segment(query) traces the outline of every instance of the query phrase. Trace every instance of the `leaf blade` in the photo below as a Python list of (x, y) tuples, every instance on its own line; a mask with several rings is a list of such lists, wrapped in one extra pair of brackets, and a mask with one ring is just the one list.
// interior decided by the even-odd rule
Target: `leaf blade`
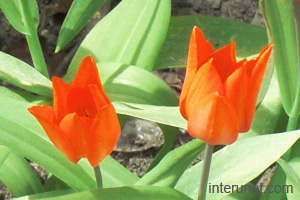
[(0, 147), (0, 179), (13, 194), (14, 196), (18, 197), (20, 196), (33, 194), (43, 192), (43, 188), (40, 182), (27, 162), (21, 157), (15, 153), (10, 149), (2, 145)]
[[(119, 5), (96, 25), (90, 32), (80, 46), (73, 59), (68, 70), (66, 77), (69, 81), (74, 76), (78, 68), (80, 62), (86, 55), (92, 55), (97, 62), (118, 62), (143, 68), (149, 71), (151, 71), (158, 54), (161, 47), (167, 31), (167, 27), (169, 23), (171, 6), (170, 0), (123, 0)], [(121, 33), (115, 30), (122, 30), (122, 35)], [(133, 10), (136, 12), (131, 12)]]
[(107, 0), (89, 0), (81, 1), (75, 0), (72, 4), (64, 21), (59, 34), (55, 52), (58, 52), (74, 38), (83, 28), (87, 23), (88, 21), (95, 13), (105, 2)]
[(51, 97), (52, 95), (52, 85), (51, 81), (46, 78), (36, 70), (27, 64), (20, 60), (14, 57), (9, 55), (2, 52), (0, 52), (0, 79), (1, 79), (10, 83), (16, 86), (31, 92), (39, 94), (44, 96)]
[[(300, 136), (300, 131), (292, 131), (278, 134), (272, 134), (248, 138), (239, 140), (235, 143), (233, 145), (227, 146), (214, 154), (212, 162), (211, 175), (208, 182), (214, 185), (220, 185), (221, 182), (224, 185), (244, 185), (256, 177), (274, 162), (280, 158), (296, 141)], [(201, 170), (203, 162), (201, 162), (186, 171), (178, 182), (175, 188), (193, 198), (197, 197), (198, 185)], [(207, 199), (221, 199), (229, 193), (207, 193)], [(243, 159), (246, 155), (247, 159)], [(224, 166), (221, 168), (218, 166)]]

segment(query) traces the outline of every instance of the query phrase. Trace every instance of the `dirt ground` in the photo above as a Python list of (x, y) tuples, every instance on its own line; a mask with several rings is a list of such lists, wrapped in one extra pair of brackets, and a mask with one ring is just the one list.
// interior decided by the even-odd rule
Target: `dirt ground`
[[(40, 24), (38, 31), (46, 61), (51, 75), (62, 75), (65, 71), (76, 49), (84, 37), (99, 19), (104, 16), (114, 7), (119, 3), (119, 0), (107, 0), (105, 5), (93, 18), (84, 30), (65, 48), (59, 53), (55, 54), (54, 51), (59, 31), (63, 21), (73, 0), (58, 1), (60, 0), (37, 0), (39, 4), (40, 14)], [(206, 15), (222, 17), (263, 26), (263, 22), (258, 9), (258, 0), (172, 0), (172, 16), (187, 15)], [(133, 136), (129, 136), (133, 142), (137, 137), (145, 139), (140, 147), (133, 150), (123, 148), (119, 145), (118, 150), (111, 155), (122, 164), (138, 176), (142, 176), (161, 146), (163, 139), (157, 139), (157, 137), (161, 138), (162, 136), (156, 125), (147, 122), (133, 121), (129, 123), (127, 130), (136, 132)], [(0, 22), (1, 26), (0, 33), (0, 50), (16, 57), (30, 64), (32, 64), (26, 42), (25, 37), (13, 29), (9, 24), (0, 10)], [(172, 70), (158, 72), (163, 79), (178, 92), (182, 83), (182, 71)], [(180, 131), (176, 145), (177, 147), (191, 139), (185, 131)], [(47, 176), (47, 172), (40, 168), (37, 164), (30, 163), (39, 176), (43, 183)], [(12, 196), (7, 189), (2, 185), (0, 191), (0, 199), (8, 199)], [(140, 127), (147, 127), (142, 129), (142, 133), (139, 133)], [(150, 133), (156, 137), (148, 137)], [(143, 137), (139, 137), (140, 134), (147, 136)], [(2, 82), (6, 86), (7, 84)]]

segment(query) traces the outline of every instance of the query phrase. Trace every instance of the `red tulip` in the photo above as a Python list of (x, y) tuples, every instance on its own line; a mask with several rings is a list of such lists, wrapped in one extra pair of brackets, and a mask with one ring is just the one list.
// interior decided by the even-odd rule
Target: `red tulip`
[(53, 107), (48, 105), (34, 106), (28, 109), (30, 113), (34, 115), (41, 125), (54, 145), (73, 163), (77, 163), (81, 158), (86, 157), (92, 166), (96, 166), (108, 155), (113, 151), (121, 132), (119, 122), (114, 108), (112, 104), (105, 94), (99, 76), (97, 67), (93, 58), (89, 56), (83, 59), (75, 78), (71, 84), (67, 84), (61, 79), (57, 77), (52, 77), (53, 89), (53, 95), (54, 103)]
[(191, 136), (198, 138), (212, 145), (223, 144), (231, 144), (237, 140), (238, 132), (246, 132), (249, 130), (253, 120), (258, 93), (262, 82), (272, 48), (271, 44), (263, 49), (259, 56), (248, 61), (246, 59), (236, 62), (235, 51), (235, 42), (232, 42), (228, 45), (215, 51), (212, 46), (205, 38), (203, 33), (198, 27), (194, 27), (191, 36), (188, 57), (186, 74), (180, 99), (180, 111), (182, 115), (188, 122), (188, 131)]

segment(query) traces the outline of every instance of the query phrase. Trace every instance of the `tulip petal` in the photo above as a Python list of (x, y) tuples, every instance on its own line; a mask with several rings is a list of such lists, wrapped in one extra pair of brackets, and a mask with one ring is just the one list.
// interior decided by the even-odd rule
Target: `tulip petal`
[[(268, 62), (273, 46), (272, 44), (264, 48), (257, 59), (257, 62), (252, 71), (250, 78), (249, 86), (248, 95), (246, 103), (246, 117), (247, 125), (250, 129), (252, 123), (255, 111), (257, 98), (263, 79), (267, 66)], [(249, 65), (250, 69), (252, 66), (250, 63)]]
[(77, 87), (73, 87), (75, 88), (70, 89), (68, 94), (67, 97), (67, 105), (66, 105), (68, 113), (72, 113), (75, 112), (81, 117), (89, 117), (93, 118), (96, 116), (97, 112), (97, 108), (95, 104), (94, 100), (90, 91), (84, 88)]
[(116, 112), (112, 104), (110, 103), (99, 112), (94, 120), (92, 127), (92, 131), (88, 138), (88, 144), (89, 148), (88, 149), (87, 156), (88, 160), (92, 166), (96, 166), (108, 155), (112, 152), (117, 142), (121, 132), (121, 130)]
[(201, 66), (201, 67), (197, 72), (191, 85), (188, 91), (187, 98), (182, 101), (180, 105), (180, 109), (182, 116), (186, 119), (188, 119), (190, 113), (194, 108), (198, 107), (199, 102), (204, 98), (210, 94), (215, 92), (219, 92), (221, 95), (223, 92), (223, 86), (220, 78), (218, 73), (212, 64), (212, 60), (211, 58), (208, 62)]
[(241, 66), (243, 67), (238, 68), (234, 73), (229, 76), (225, 82), (225, 90), (227, 99), (231, 102), (238, 116), (239, 124), (239, 132), (245, 132), (249, 130), (250, 129), (246, 126), (245, 128), (246, 120), (245, 112), (246, 96), (247, 98), (249, 79), (247, 74), (247, 70), (245, 66)]
[(228, 45), (215, 51), (210, 57), (211, 58), (213, 58), (213, 64), (218, 72), (222, 80), (223, 83), (231, 73), (232, 74), (235, 69), (236, 63), (235, 46), (235, 42), (233, 41)]
[(226, 145), (231, 144), (237, 140), (239, 128), (239, 124), (238, 119), (233, 107), (226, 97), (222, 96), (216, 92), (211, 94), (199, 102), (197, 106), (195, 106), (188, 121), (188, 131), (190, 135), (194, 137), (202, 140), (210, 144), (215, 145), (219, 145), (221, 144)]
[(192, 31), (191, 37), (190, 40), (188, 57), (187, 64), (186, 74), (182, 91), (180, 98), (180, 102), (184, 100), (186, 97), (188, 89), (193, 80), (195, 75), (197, 71), (201, 66), (203, 64), (208, 60), (208, 56), (214, 51), (212, 46), (205, 38), (203, 33), (200, 28), (199, 28), (195, 26)]
[(105, 107), (110, 103), (111, 103), (110, 101), (105, 94), (103, 87), (99, 88), (98, 86), (94, 85), (89, 85), (89, 89), (91, 94), (92, 94), (92, 98), (94, 99), (95, 105), (97, 107), (98, 111), (102, 110)]
[(87, 89), (89, 84), (94, 84), (100, 87), (102, 87), (100, 83), (100, 79), (98, 69), (96, 65), (95, 61), (92, 56), (88, 56), (84, 58), (81, 63), (74, 79), (72, 83), (72, 85), (80, 87), (83, 87)]
[(57, 77), (53, 77), (52, 79), (53, 89), (53, 105), (55, 116), (59, 121), (67, 114), (69, 113), (67, 105), (68, 105), (67, 99), (67, 95), (69, 92), (73, 87), (73, 86), (64, 82), (61, 78)]
[(88, 134), (91, 134), (91, 127), (93, 120), (93, 119), (86, 117), (79, 117), (77, 113), (72, 113), (67, 115), (61, 120), (60, 124), (60, 128), (63, 132), (66, 137), (69, 138), (71, 143), (74, 148), (75, 154), (78, 159), (78, 160), (82, 157), (86, 157), (87, 148), (88, 148), (87, 140)]
[(31, 107), (28, 109), (31, 114), (34, 115), (39, 122), (42, 126), (49, 138), (52, 142), (63, 154), (67, 156), (68, 159), (74, 163), (77, 163), (80, 158), (76, 155), (75, 150), (71, 143), (70, 142), (70, 138), (67, 137), (60, 129), (55, 119), (54, 111), (52, 107), (47, 105), (42, 105), (44, 106), (35, 106)]

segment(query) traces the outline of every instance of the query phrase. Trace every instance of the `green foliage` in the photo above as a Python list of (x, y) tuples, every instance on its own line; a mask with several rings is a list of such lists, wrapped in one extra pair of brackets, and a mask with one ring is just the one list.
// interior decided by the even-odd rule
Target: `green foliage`
[(1, 79), (10, 83), (16, 86), (31, 92), (46, 96), (52, 96), (52, 86), (51, 82), (36, 70), (24, 62), (14, 57), (9, 55), (2, 52), (0, 52), (0, 79)]
[(122, 199), (123, 200), (131, 200), (135, 199), (152, 200), (157, 200), (158, 198), (166, 200), (192, 200), (190, 198), (180, 192), (170, 188), (166, 187), (144, 186), (128, 186), (126, 187), (112, 188), (93, 190), (75, 193), (72, 194), (60, 195), (69, 192), (67, 191), (61, 191), (59, 197), (58, 194), (60, 192), (51, 193), (47, 196), (46, 194), (36, 195), (22, 198), (22, 200), (36, 199), (37, 200), (79, 200), (83, 199), (94, 200), (101, 199), (118, 200)]
[(298, 62), (296, 36), (296, 30), (294, 17), (294, 12), (292, 4), (292, 0), (283, 1), (273, 0), (261, 0), (262, 11), (266, 17), (269, 34), (271, 41), (274, 45), (276, 67), (277, 73), (283, 105), (287, 114), (291, 115), (292, 110), (297, 94), (298, 96), (297, 89), (299, 83), (298, 78), (299, 77)]
[[(212, 164), (208, 183), (212, 185), (220, 185), (221, 182), (224, 185), (245, 185), (260, 174), (274, 162), (278, 160), (300, 137), (300, 131), (294, 131), (292, 132), (287, 132), (279, 134), (272, 134), (247, 138), (239, 140), (233, 144), (225, 147), (213, 155)], [(201, 162), (196, 165), (186, 170), (176, 185), (175, 188), (193, 198), (197, 196), (198, 187), (200, 174), (203, 162)], [(229, 193), (207, 193), (207, 199), (221, 199)]]
[(55, 52), (59, 51), (73, 39), (87, 23), (88, 21), (95, 13), (105, 2), (107, 0), (87, 0), (83, 1), (79, 0), (74, 0), (70, 9), (69, 10), (67, 15), (61, 28), (59, 35)]
[(24, 34), (30, 34), (30, 29), (27, 24), (23, 22), (24, 12), (25, 12), (30, 16), (31, 20), (32, 27), (36, 28), (38, 27), (39, 19), (39, 15), (36, 0), (28, 0), (25, 2), (29, 5), (28, 6), (29, 9), (24, 10), (21, 5), (19, 0), (1, 0), (0, 3), (0, 8), (3, 12), (8, 20), (16, 30)]
[(116, 101), (136, 103), (141, 103), (157, 105), (178, 105), (178, 100), (175, 94), (167, 84), (159, 78), (152, 73), (140, 68), (119, 63), (97, 63), (99, 70), (101, 78), (102, 83), (105, 89), (106, 93), (112, 101)]
[[(16, 196), (35, 194), (21, 198), (24, 199), (150, 199), (189, 199), (196, 198), (200, 177), (201, 162), (188, 169), (189, 165), (203, 152), (204, 144), (201, 140), (194, 140), (169, 152), (176, 137), (176, 128), (187, 128), (187, 122), (179, 113), (178, 99), (170, 87), (150, 71), (158, 69), (185, 67), (190, 31), (194, 25), (200, 26), (205, 35), (216, 49), (236, 40), (238, 59), (255, 55), (267, 44), (267, 34), (263, 28), (224, 19), (203, 16), (173, 17), (169, 28), (171, 0), (124, 0), (92, 29), (80, 46), (70, 65), (65, 80), (71, 82), (83, 57), (91, 55), (96, 59), (105, 91), (114, 104), (116, 110), (122, 117), (131, 116), (157, 122), (162, 128), (165, 138), (165, 144), (145, 175), (140, 179), (112, 158), (108, 156), (100, 165), (103, 177), (104, 189), (95, 189), (95, 181), (93, 169), (84, 158), (77, 164), (73, 164), (54, 147), (35, 118), (26, 109), (32, 105), (52, 103), (52, 83), (40, 73), (46, 74), (41, 62), (43, 58), (39, 51), (36, 29), (39, 21), (36, 1), (2, 0), (0, 7), (8, 19), (15, 28), (26, 35), (31, 53), (37, 70), (16, 58), (0, 52), (0, 78), (24, 90), (10, 89), (0, 86), (0, 144), (6, 146), (0, 146), (0, 178)], [(261, 0), (268, 23), (267, 27), (275, 45), (277, 72), (269, 85), (273, 72), (273, 65), (270, 61), (258, 102), (258, 106), (253, 125), (248, 133), (241, 134), (237, 142), (214, 153), (209, 183), (219, 185), (222, 181), (224, 185), (253, 185), (250, 181), (257, 177), (268, 167), (279, 159), (300, 137), (300, 131), (271, 134), (284, 130), (287, 123), (283, 107), (290, 115), (297, 95), (298, 78), (296, 37), (292, 1), (267, 1)], [(105, 0), (91, 0), (83, 1), (75, 0), (61, 29), (56, 51), (64, 47), (83, 27)], [(285, 196), (290, 199), (297, 199), (299, 195), (299, 159), (298, 150), (300, 146), (298, 141), (291, 152), (291, 161), (279, 160), (279, 169), (275, 174), (271, 184), (293, 184), (296, 192)], [(242, 200), (247, 199), (275, 199), (279, 197), (269, 193), (261, 194), (219, 193), (208, 193), (208, 199)], [(34, 195), (44, 190), (23, 157), (27, 158), (39, 164), (52, 174), (45, 187), (49, 192)], [(280, 99), (277, 78), (279, 82), (283, 104)]]
[(205, 146), (204, 142), (196, 139), (168, 153), (160, 162), (156, 167), (142, 177), (136, 184), (139, 185), (150, 185), (161, 186), (174, 187), (180, 177), (187, 168), (203, 151)]
[(43, 188), (39, 180), (25, 159), (21, 157), (14, 152), (10, 149), (2, 145), (0, 147), (0, 180), (9, 188), (13, 195), (17, 197), (37, 193), (43, 192)]
[(96, 25), (90, 32), (80, 46), (72, 61), (66, 76), (67, 81), (73, 78), (77, 70), (80, 62), (86, 55), (92, 55), (97, 62), (118, 62), (129, 65), (133, 65), (151, 71), (157, 56), (164, 40), (166, 34), (170, 16), (171, 6), (170, 0), (123, 0), (120, 4)]
[[(277, 162), (282, 168), (286, 175), (286, 182), (283, 186), (282, 184), (280, 189), (285, 189), (286, 191), (282, 193), (286, 193), (288, 200), (295, 200), (299, 199), (300, 193), (300, 179), (299, 174), (300, 170), (299, 169), (300, 163), (300, 159), (299, 157), (297, 158), (292, 160), (288, 162), (284, 161), (283, 159), (279, 159)], [(291, 185), (293, 187), (289, 188), (283, 188), (284, 185), (288, 185), (287, 186)]]

